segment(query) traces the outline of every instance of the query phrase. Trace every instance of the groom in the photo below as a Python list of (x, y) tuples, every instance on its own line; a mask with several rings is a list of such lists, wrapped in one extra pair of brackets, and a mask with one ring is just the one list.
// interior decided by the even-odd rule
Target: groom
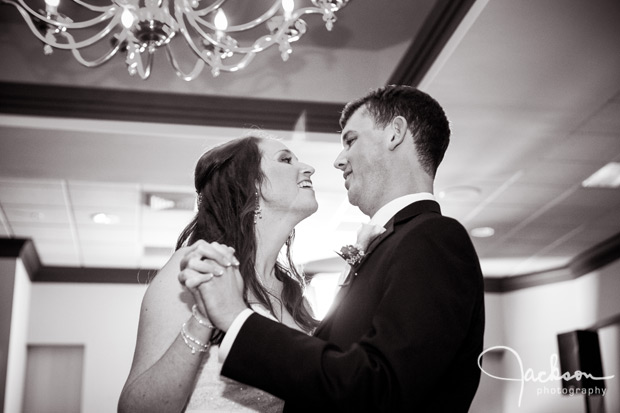
[(435, 174), (448, 145), (450, 132), (448, 122), (441, 106), (427, 94), (408, 86), (388, 86), (350, 103), (344, 108), (341, 119), (343, 149), (334, 164), (343, 174), (350, 202), (371, 218), (371, 223), (386, 229), (370, 243), (362, 260), (354, 265), (331, 310), (311, 337), (251, 312), (239, 301), (239, 294), (212, 288), (205, 300), (210, 319), (227, 334), (219, 351), (224, 360), (222, 375), (265, 390), (285, 400), (285, 412), (467, 412), (478, 386), (480, 374), (476, 359), (482, 350), (484, 323), (483, 283), (478, 258), (466, 231), (456, 220), (442, 216), (432, 193)]

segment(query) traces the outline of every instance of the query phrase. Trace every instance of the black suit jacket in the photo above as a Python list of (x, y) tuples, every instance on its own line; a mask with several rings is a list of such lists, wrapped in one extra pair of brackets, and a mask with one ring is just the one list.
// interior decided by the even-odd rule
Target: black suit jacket
[(482, 350), (484, 323), (483, 282), (478, 259), (467, 232), (456, 220), (442, 216), (438, 204), (433, 201), (421, 201), (412, 204), (400, 211), (386, 226), (387, 230), (369, 246), (366, 257), (353, 271), (351, 282), (340, 290), (333, 308), (317, 329), (314, 336), (308, 336), (256, 314), (251, 315), (241, 329), (223, 366), (221, 374), (264, 390), (286, 400), (285, 412), (467, 412), (476, 391), (480, 377), (477, 359)]

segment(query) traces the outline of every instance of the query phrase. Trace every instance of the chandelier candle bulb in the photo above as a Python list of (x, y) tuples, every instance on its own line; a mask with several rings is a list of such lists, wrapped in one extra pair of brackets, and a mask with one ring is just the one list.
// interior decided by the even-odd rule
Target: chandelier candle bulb
[(214, 20), (214, 24), (216, 28), (216, 37), (218, 42), (222, 42), (223, 34), (228, 27), (228, 22), (225, 14), (222, 9), (218, 9), (215, 16)]
[(126, 29), (130, 29), (133, 25), (135, 18), (132, 12), (127, 8), (125, 8), (122, 13), (121, 17), (121, 21), (123, 25)]
[(48, 14), (53, 15), (57, 13), (57, 8), (60, 2), (59, 0), (45, 0), (46, 7), (46, 11)]
[(282, 0), (282, 7), (284, 11), (284, 16), (285, 20), (287, 20), (291, 18), (292, 12), (294, 9), (294, 0)]

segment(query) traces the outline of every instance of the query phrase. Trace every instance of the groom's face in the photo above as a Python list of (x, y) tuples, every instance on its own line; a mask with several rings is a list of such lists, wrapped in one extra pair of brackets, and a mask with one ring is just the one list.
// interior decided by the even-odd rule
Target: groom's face
[(385, 181), (383, 177), (385, 173), (385, 130), (376, 128), (373, 118), (367, 112), (365, 108), (361, 107), (349, 119), (342, 132), (342, 139), (343, 149), (335, 161), (334, 166), (342, 171), (350, 203), (359, 207), (361, 211), (368, 215), (372, 215), (381, 205), (374, 204), (380, 204), (384, 190)]

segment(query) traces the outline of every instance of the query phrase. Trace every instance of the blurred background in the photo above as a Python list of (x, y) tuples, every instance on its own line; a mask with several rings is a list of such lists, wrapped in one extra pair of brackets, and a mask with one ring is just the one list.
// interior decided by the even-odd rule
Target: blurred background
[[(190, 83), (178, 78), (163, 51), (157, 51), (149, 79), (129, 75), (122, 52), (99, 68), (84, 68), (67, 51), (56, 50), (49, 56), (12, 3), (0, 4), (0, 221), (3, 318), (4, 407), (9, 412), (36, 405), (33, 377), (42, 377), (41, 366), (48, 359), (63, 360), (60, 366), (75, 365), (75, 383), (49, 392), (72, 391), (79, 412), (113, 412), (131, 362), (140, 302), (148, 281), (170, 256), (178, 235), (194, 214), (193, 170), (198, 157), (209, 148), (250, 132), (278, 136), (302, 161), (317, 168), (313, 180), (320, 210), (297, 227), (294, 258), (314, 280), (311, 293), (319, 314), (327, 308), (342, 262), (333, 252), (354, 240), (358, 226), (369, 219), (348, 203), (341, 173), (331, 166), (340, 149), (338, 118), (343, 104), (385, 84), (411, 84), (431, 94), (444, 106), (452, 125), (452, 141), (436, 179), (435, 193), (445, 215), (455, 217), (469, 230), (481, 260), (487, 291), (487, 329), (484, 347), (507, 346), (520, 353), (525, 368), (549, 372), (551, 355), (559, 353), (556, 334), (583, 329), (598, 330), (603, 368), (607, 376), (620, 372), (618, 317), (620, 310), (620, 26), (620, 4), (615, 0), (567, 0), (527, 1), (353, 0), (340, 11), (330, 32), (319, 15), (306, 15), (307, 33), (294, 44), (287, 61), (282, 61), (277, 45), (259, 53), (246, 68), (214, 77), (207, 68)], [(471, 411), (583, 412), (584, 397), (561, 395), (562, 382), (526, 383), (519, 408), (519, 383), (484, 377)], [(513, 354), (500, 349), (485, 355), (485, 371), (506, 378), (520, 375)], [(232, 27), (270, 7), (274, 2), (229, 0), (226, 15)], [(607, 393), (601, 400), (608, 412), (620, 410), (618, 377), (606, 381)], [(188, 72), (194, 63), (180, 35), (171, 40), (181, 66)], [(69, 14), (78, 8), (63, 0), (57, 9)], [(83, 53), (94, 58), (111, 43), (104, 39), (105, 45)], [(42, 1), (30, 4), (34, 10), (49, 7)]]

